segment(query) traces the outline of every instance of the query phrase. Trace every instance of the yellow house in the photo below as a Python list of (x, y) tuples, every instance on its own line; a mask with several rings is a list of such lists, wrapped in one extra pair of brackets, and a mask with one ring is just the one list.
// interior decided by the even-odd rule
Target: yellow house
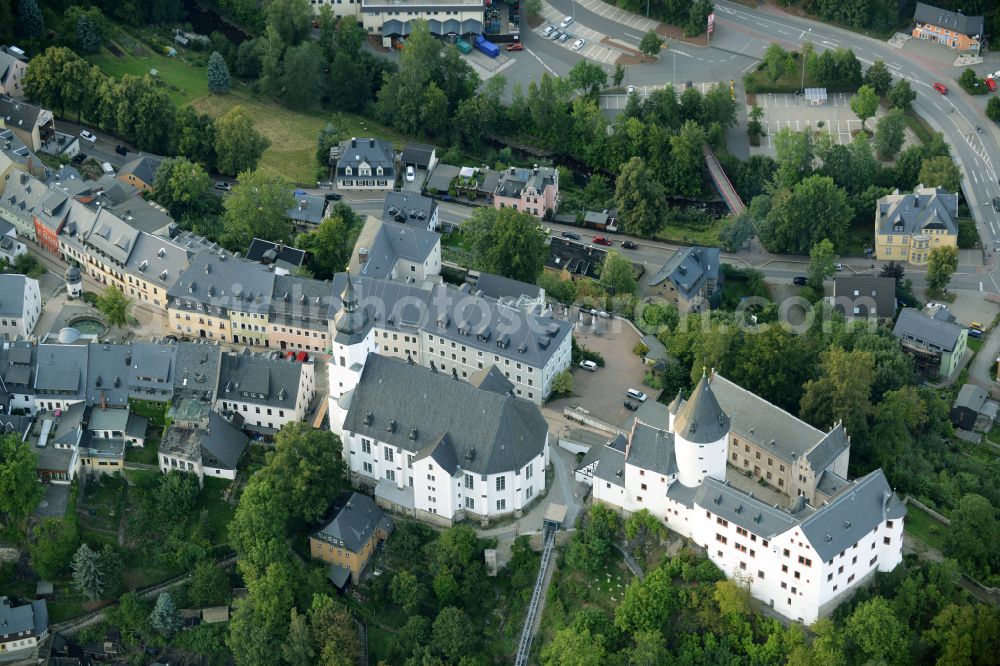
[(357, 584), (366, 565), (380, 543), (388, 537), (392, 530), (392, 523), (370, 497), (355, 492), (350, 495), (327, 525), (310, 536), (310, 552), (312, 557), (331, 564), (330, 579), (341, 588), (349, 575), (353, 583)]
[(931, 188), (918, 185), (911, 194), (901, 194), (898, 189), (891, 194), (878, 199), (875, 218), (875, 255), (877, 259), (905, 262), (916, 265), (927, 265), (930, 251), (939, 247), (957, 247), (958, 194), (947, 192), (941, 187)]

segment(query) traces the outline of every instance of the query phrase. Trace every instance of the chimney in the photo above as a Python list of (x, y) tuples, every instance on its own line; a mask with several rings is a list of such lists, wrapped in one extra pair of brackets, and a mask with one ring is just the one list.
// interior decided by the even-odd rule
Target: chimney
[(374, 148), (375, 146), (375, 142), (374, 138), (372, 138), (369, 140), (369, 144), (371, 148)]
[(920, 206), (920, 195), (918, 194), (914, 194), (913, 201), (913, 207), (915, 208), (919, 208)]
[(356, 148), (357, 146), (357, 141), (356, 137), (352, 137), (351, 142), (351, 146), (352, 148)]
[(533, 167), (533, 174), (537, 175), (539, 171), (539, 166), (536, 164), (534, 164)]

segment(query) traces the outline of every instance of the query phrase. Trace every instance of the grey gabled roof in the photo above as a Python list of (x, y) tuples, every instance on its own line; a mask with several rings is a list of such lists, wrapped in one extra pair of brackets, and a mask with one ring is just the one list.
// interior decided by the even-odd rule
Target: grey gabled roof
[(241, 312), (267, 313), (274, 290), (274, 274), (264, 265), (231, 256), (224, 252), (201, 252), (192, 258), (187, 268), (168, 290), (168, 297), (175, 302), (195, 302), (223, 312), (234, 310)]
[(7, 128), (24, 130), (30, 133), (37, 122), (42, 111), (42, 108), (26, 102), (14, 99), (5, 95), (0, 95), (0, 116), (5, 122)]
[(650, 281), (650, 285), (655, 286), (669, 279), (678, 291), (687, 298), (696, 293), (710, 280), (718, 280), (720, 261), (720, 252), (718, 248), (698, 247), (680, 248), (674, 253), (653, 277)]
[(693, 390), (691, 395), (676, 415), (674, 423), (674, 432), (680, 437), (689, 442), (703, 444), (715, 442), (726, 437), (730, 427), (730, 419), (717, 400), (712, 388), (713, 381), (705, 374)]
[(413, 143), (409, 143), (404, 146), (401, 159), (404, 164), (414, 164), (426, 168), (429, 164), (432, 157), (435, 151), (435, 146), (427, 144)]
[(578, 465), (578, 469), (585, 467), (595, 462), (594, 478), (616, 486), (624, 488), (625, 455), (623, 450), (607, 445), (603, 445), (591, 448)]
[(235, 470), (249, 443), (249, 439), (246, 434), (229, 423), (217, 413), (213, 412), (209, 415), (208, 428), (203, 431), (201, 438), (202, 466), (229, 469)]
[(130, 413), (128, 409), (103, 409), (99, 407), (95, 407), (89, 415), (88, 429), (92, 431), (114, 430), (124, 433), (127, 429)]
[(514, 386), (506, 376), (496, 366), (492, 364), (474, 373), (469, 377), (469, 383), (484, 391), (488, 391), (502, 395), (505, 395), (514, 390)]
[(200, 244), (194, 243), (191, 249), (178, 245), (167, 239), (148, 233), (141, 233), (137, 236), (134, 248), (126, 265), (126, 270), (152, 284), (168, 290), (172, 287), (188, 267), (191, 260)]
[(537, 172), (532, 168), (526, 168), (510, 167), (501, 173), (496, 191), (496, 196), (519, 198), (523, 190), (530, 187), (541, 194), (548, 185), (554, 185), (556, 177), (556, 170), (551, 167), (538, 167)]
[(712, 390), (720, 406), (730, 416), (732, 432), (739, 436), (746, 438), (773, 452), (776, 457), (789, 463), (805, 454), (824, 438), (826, 434), (764, 399), (746, 390), (716, 373), (712, 380)]
[(305, 265), (308, 253), (304, 251), (282, 243), (277, 243), (254, 237), (245, 255), (248, 260), (264, 263), (272, 263), (289, 270)]
[(905, 506), (891, 489), (882, 470), (878, 469), (854, 482), (802, 521), (800, 528), (822, 560), (830, 560), (838, 553), (852, 546), (884, 520), (902, 518), (906, 512)]
[(123, 265), (128, 261), (140, 232), (112, 213), (102, 208), (98, 213), (93, 226), (85, 237), (85, 242), (99, 250), (118, 263)]
[(175, 367), (173, 389), (176, 394), (214, 394), (217, 383), (222, 349), (219, 345), (187, 342), (182, 342), (174, 344), (175, 354)]
[(355, 138), (342, 142), (341, 147), (340, 157), (336, 165), (336, 172), (338, 176), (344, 176), (344, 168), (348, 166), (352, 167), (352, 175), (347, 178), (359, 178), (357, 168), (363, 161), (371, 166), (373, 177), (376, 172), (376, 168), (380, 166), (383, 168), (383, 176), (391, 181), (394, 176), (394, 151), (390, 142), (377, 139), (365, 138)]
[[(437, 202), (432, 198), (413, 193), (401, 192), (389, 192), (386, 196), (384, 203), (382, 217), (383, 221), (392, 221), (404, 224), (411, 224), (426, 227), (438, 206)], [(407, 162), (404, 151), (404, 162)]]
[(626, 462), (631, 465), (663, 475), (672, 475), (677, 473), (677, 466), (674, 451), (674, 438), (673, 434), (637, 421), (630, 435), (630, 443), (627, 449)]
[(0, 315), (19, 318), (23, 317), (26, 304), (25, 297), (25, 292), (28, 281), (37, 282), (31, 278), (22, 275), (10, 274), (0, 274)]
[[(440, 234), (418, 226), (410, 226), (393, 222), (384, 222), (370, 215), (366, 220), (357, 240), (349, 265), (350, 274), (386, 279), (390, 276), (399, 258), (421, 264), (426, 260), (440, 241)], [(367, 252), (365, 261), (361, 259), (362, 250)]]
[(137, 341), (131, 344), (130, 365), (128, 379), (129, 386), (133, 388), (147, 388), (162, 391), (171, 391), (173, 386), (175, 367), (175, 359), (176, 347), (172, 345), (151, 343), (149, 342)]
[(488, 273), (480, 273), (475, 285), (475, 290), (481, 292), (483, 296), (496, 300), (503, 298), (517, 298), (523, 296), (527, 296), (534, 299), (541, 298), (541, 287), (530, 284), (499, 275)]
[(326, 208), (326, 201), (323, 196), (306, 194), (298, 194), (294, 196), (295, 203), (294, 207), (286, 210), (286, 216), (296, 222), (314, 225), (318, 225), (324, 219)]
[[(361, 303), (367, 306), (370, 320), (378, 327), (412, 333), (415, 327), (442, 338), (485, 353), (498, 354), (498, 344), (502, 342), (504, 355), (535, 367), (543, 367), (570, 333), (571, 327), (567, 322), (550, 317), (537, 316), (462, 292), (448, 285), (440, 284), (427, 288), (398, 281), (375, 279), (363, 277), (352, 278)], [(332, 290), (337, 296), (331, 305), (330, 316), (335, 317), (341, 306), (340, 294), (345, 286), (346, 274), (340, 273), (333, 279)]]
[(984, 16), (967, 16), (959, 12), (955, 12), (939, 8), (922, 2), (918, 2), (915, 9), (914, 16), (914, 22), (929, 24), (951, 30), (969, 36), (982, 36), (984, 27)]
[(806, 453), (806, 457), (812, 468), (817, 473), (829, 467), (840, 454), (850, 446), (849, 439), (842, 423), (838, 422), (834, 428), (829, 432), (811, 449)]
[[(890, 277), (860, 276), (839, 276), (834, 278), (834, 309), (848, 317), (866, 318), (870, 316), (880, 318), (893, 318), (896, 308), (895, 279)], [(859, 312), (854, 315), (854, 307), (859, 307)]]
[(344, 425), (345, 430), (378, 440), (414, 453), (421, 452), (430, 445), (436, 445), (445, 437), (458, 458), (457, 465), (467, 472), (486, 474), (509, 472), (522, 467), (543, 452), (548, 426), (537, 405), (524, 399), (480, 389), (462, 380), (403, 360), (370, 354), (354, 391)]
[(292, 409), (297, 404), (300, 377), (304, 363), (289, 360), (283, 357), (273, 358), (269, 355), (251, 353), (247, 348), (242, 352), (226, 352), (221, 358), (217, 395), (218, 399), (256, 404), (277, 408)]
[(954, 350), (964, 329), (956, 324), (927, 316), (918, 310), (911, 308), (903, 308), (898, 317), (892, 334), (898, 338), (912, 339), (922, 343), (929, 344), (948, 352)]
[(387, 526), (384, 513), (369, 496), (353, 492), (329, 523), (318, 531), (314, 536), (323, 540), (331, 540), (341, 543), (347, 550), (357, 553), (369, 542), (377, 528), (382, 526), (384, 530)]
[(71, 397), (83, 397), (88, 361), (88, 347), (84, 345), (72, 345), (40, 344), (38, 348), (34, 388), (39, 391)]
[(99, 405), (103, 402), (110, 406), (124, 406), (128, 401), (129, 369), (128, 361), (132, 345), (93, 343), (88, 346), (87, 363), (87, 401), (91, 404)]
[(959, 391), (953, 405), (956, 408), (964, 408), (969, 409), (977, 413), (981, 412), (989, 395), (986, 390), (974, 384), (964, 384)]
[(460, 467), (460, 462), (457, 454), (446, 432), (436, 441), (431, 443), (423, 449), (422, 448), (414, 458), (415, 462), (427, 457), (431, 458), (443, 469), (451, 476), (454, 476)]
[(892, 194), (880, 198), (877, 203), (876, 220), (877, 227), (880, 234), (902, 234), (909, 235), (921, 233), (925, 229), (944, 229), (950, 234), (957, 234), (958, 194), (945, 191), (942, 187), (931, 188), (918, 185), (912, 193), (901, 194), (898, 190)]
[(154, 184), (156, 174), (163, 161), (147, 155), (143, 155), (127, 162), (121, 167), (118, 173), (119, 178), (132, 174), (138, 179), (150, 186)]
[(0, 596), (0, 637), (5, 637), (24, 632), (40, 633), (47, 630), (48, 624), (47, 609), (44, 600), (37, 602), (31, 602), (18, 606), (13, 606), (7, 596)]
[(793, 527), (798, 521), (795, 517), (740, 490), (710, 477), (706, 477), (695, 493), (693, 503), (763, 538), (768, 539)]
[(270, 322), (275, 323), (326, 331), (329, 325), (328, 314), (333, 297), (330, 291), (330, 282), (288, 275), (279, 275), (275, 274), (273, 292), (270, 307)]

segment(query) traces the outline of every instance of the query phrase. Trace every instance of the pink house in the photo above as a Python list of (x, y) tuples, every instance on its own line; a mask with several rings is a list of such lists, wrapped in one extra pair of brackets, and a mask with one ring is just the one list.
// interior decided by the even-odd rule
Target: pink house
[(494, 195), (494, 205), (495, 209), (511, 208), (532, 214), (540, 218), (549, 210), (555, 213), (558, 207), (558, 171), (554, 168), (535, 166), (530, 169), (510, 167), (503, 172)]

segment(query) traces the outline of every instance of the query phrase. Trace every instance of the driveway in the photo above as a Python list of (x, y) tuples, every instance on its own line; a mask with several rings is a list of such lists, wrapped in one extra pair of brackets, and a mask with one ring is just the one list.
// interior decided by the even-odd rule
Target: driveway
[(572, 396), (552, 401), (546, 407), (560, 412), (567, 407), (578, 406), (586, 410), (597, 419), (617, 425), (631, 420), (632, 413), (624, 408), (625, 392), (628, 388), (637, 388), (649, 394), (649, 400), (655, 399), (655, 392), (642, 384), (646, 368), (641, 358), (631, 352), (640, 338), (633, 329), (623, 321), (598, 319), (598, 328), (593, 330), (591, 317), (585, 314), (583, 323), (578, 323), (573, 333), (576, 341), (582, 347), (599, 353), (604, 357), (605, 366), (591, 372), (577, 367), (573, 369), (574, 392)]
[(976, 355), (969, 369), (969, 380), (994, 394), (996, 387), (992, 371), (994, 362), (1000, 354), (1000, 327), (994, 327), (983, 341), (983, 346)]

